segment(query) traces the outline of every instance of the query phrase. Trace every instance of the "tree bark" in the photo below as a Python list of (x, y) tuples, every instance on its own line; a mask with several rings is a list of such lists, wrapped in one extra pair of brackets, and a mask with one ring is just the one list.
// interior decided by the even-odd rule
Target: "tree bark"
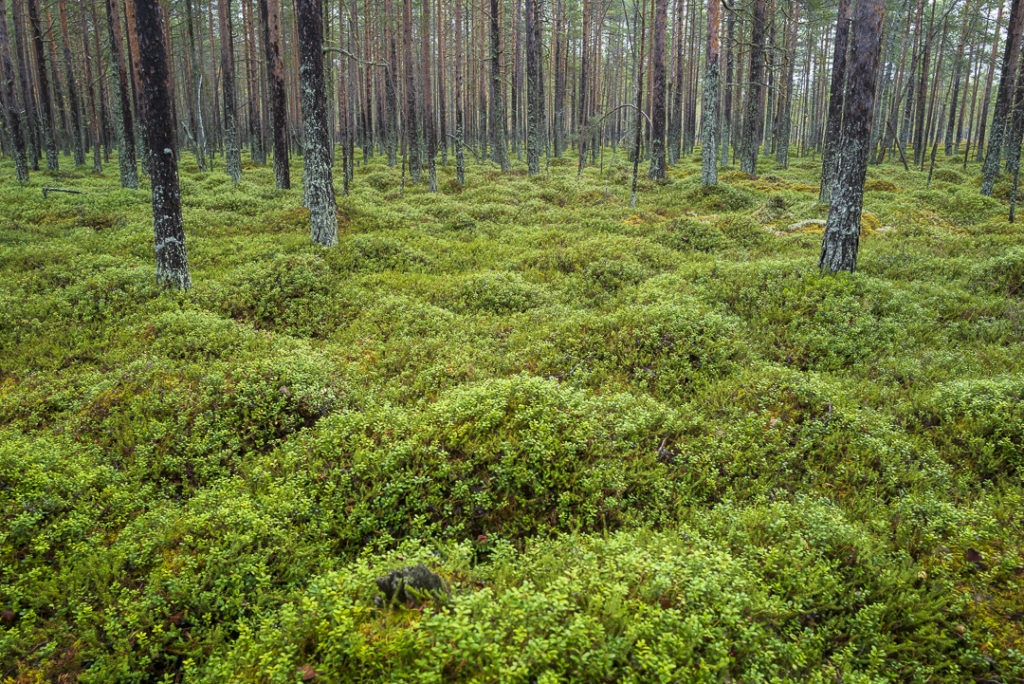
[(721, 0), (708, 0), (708, 31), (706, 47), (704, 86), (702, 152), (702, 185), (707, 186), (716, 185), (718, 178), (718, 154), (720, 79), (720, 56), (721, 50), (719, 34)]
[(168, 65), (166, 55), (159, 0), (133, 0), (140, 57), (143, 106), (148, 118), (146, 129), (149, 149), (152, 205), (153, 210), (157, 281), (161, 286), (171, 289), (186, 290), (191, 287), (183, 224), (174, 135)]
[(752, 39), (750, 49), (750, 64), (746, 108), (746, 115), (744, 120), (741, 159), (741, 170), (747, 173), (756, 175), (757, 171), (756, 166), (759, 152), (760, 132), (762, 114), (761, 107), (761, 98), (764, 64), (765, 22), (765, 0), (753, 0), (752, 27)]
[(231, 0), (218, 0), (220, 42), (221, 77), (223, 108), (223, 130), (226, 171), (234, 183), (240, 182), (241, 174), (241, 160), (235, 96), (234, 69), (234, 55), (232, 29)]
[(296, 0), (295, 4), (299, 38), (301, 86), (305, 94), (301, 97), (305, 148), (303, 153), (307, 160), (305, 183), (307, 187), (306, 195), (310, 212), (311, 237), (314, 243), (327, 247), (337, 243), (337, 221), (332, 169), (333, 160), (330, 128), (328, 124), (323, 65), (321, 8), (319, 0)]
[(42, 130), (47, 164), (47, 168), (52, 171), (59, 171), (59, 161), (54, 126), (47, 65), (38, 5), (38, 0), (27, 0), (27, 5), (38, 69), (37, 74), (39, 89), (40, 113), (40, 125)]
[(283, 62), (281, 56), (281, 35), (278, 5), (278, 0), (259, 0), (259, 13), (262, 26), (269, 84), (271, 123), (273, 138), (275, 185), (277, 189), (290, 189), (290, 174), (287, 141), (287, 117)]
[[(667, 0), (654, 0), (654, 19), (652, 29), (652, 70), (651, 74), (652, 96), (651, 156), (648, 176), (653, 180), (664, 179), (666, 172), (666, 92), (666, 67), (665, 60), (666, 46)], [(709, 2), (717, 2), (721, 0), (709, 0)]]
[(20, 184), (28, 181), (29, 176), (21, 117), (18, 107), (14, 82), (15, 78), (7, 26), (6, 9), (4, 0), (0, 0), (0, 79), (3, 83), (3, 94), (7, 126), (10, 131), (15, 163), (16, 177)]
[(75, 166), (83, 166), (85, 162), (84, 135), (82, 123), (82, 116), (72, 61), (72, 54), (70, 44), (70, 32), (68, 26), (66, 0), (58, 0), (58, 12), (62, 38), (63, 58), (65, 69), (65, 79), (68, 87), (72, 145)]
[(819, 266), (825, 272), (854, 271), (856, 267), (863, 197), (880, 52), (882, 24), (885, 9), (884, 0), (858, 0), (854, 15), (852, 56), (843, 105), (842, 138), (842, 161), (839, 166), (822, 244)]
[(118, 113), (119, 161), (120, 181), (123, 188), (138, 189), (138, 173), (136, 160), (133, 119), (127, 69), (122, 39), (119, 11), (114, 0), (106, 0), (106, 7), (111, 54), (116, 74), (118, 97)]
[(501, 82), (499, 8), (499, 0), (490, 0), (490, 32), (490, 74), (491, 78), (490, 95), (490, 122), (489, 126), (491, 130), (492, 160), (499, 165), (503, 172), (509, 171), (510, 167), (507, 140), (505, 130), (505, 111), (503, 91), (503, 86)]
[(990, 138), (983, 167), (983, 180), (980, 192), (983, 196), (992, 196), (996, 176), (999, 170), (999, 164), (1006, 131), (1007, 121), (1020, 48), (1021, 32), (1024, 27), (1024, 0), (1013, 0), (1009, 22), (1007, 40), (1004, 53), (1000, 81), (993, 113)]
[(836, 177), (839, 158), (840, 134), (842, 130), (842, 121), (844, 106), (843, 102), (846, 77), (846, 66), (850, 24), (851, 0), (840, 0), (834, 46), (826, 126), (824, 138), (824, 148), (822, 158), (822, 169), (819, 192), (819, 203), (826, 204), (831, 201), (833, 179)]

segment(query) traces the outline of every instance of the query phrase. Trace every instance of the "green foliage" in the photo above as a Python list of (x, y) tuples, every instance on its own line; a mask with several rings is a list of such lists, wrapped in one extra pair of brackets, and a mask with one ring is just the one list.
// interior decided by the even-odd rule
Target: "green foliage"
[[(53, 177), (35, 172), (26, 188), (0, 184), (0, 671), (10, 681), (1009, 681), (1023, 677), (1024, 455), (1024, 240), (1008, 220), (1005, 180), (993, 199), (980, 198), (957, 160), (940, 157), (930, 190), (925, 175), (891, 163), (870, 168), (857, 274), (825, 278), (816, 269), (821, 234), (789, 227), (828, 213), (815, 199), (820, 161), (795, 157), (786, 171), (763, 159), (760, 178), (723, 168), (718, 187), (699, 186), (700, 153), (679, 161), (664, 183), (641, 182), (638, 206), (630, 207), (631, 164), (621, 147), (578, 176), (572, 151), (534, 179), (472, 162), (461, 186), (452, 165), (438, 167), (439, 194), (410, 182), (378, 156), (356, 167), (351, 196), (338, 198), (339, 244), (330, 250), (312, 248), (300, 189), (274, 191), (271, 168), (247, 165), (240, 185), (184, 162), (181, 182), (194, 290), (163, 294), (154, 283), (149, 191), (118, 191), (116, 165), (99, 175), (71, 168), (59, 182), (91, 193), (39, 197)], [(453, 592), (442, 602), (384, 608), (373, 579), (415, 562), (439, 572)]]

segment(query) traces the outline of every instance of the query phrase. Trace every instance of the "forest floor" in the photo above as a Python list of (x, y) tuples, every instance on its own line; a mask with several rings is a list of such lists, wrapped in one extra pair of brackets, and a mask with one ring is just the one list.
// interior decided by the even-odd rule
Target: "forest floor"
[[(34, 175), (19, 189), (8, 162), (0, 172), (0, 681), (334, 681), (338, 680), (675, 681), (1021, 681), (1024, 662), (1024, 229), (1008, 222), (1005, 178), (993, 199), (978, 196), (978, 164), (941, 159), (929, 189), (923, 173), (889, 163), (869, 170), (858, 272), (826, 278), (816, 268), (825, 210), (816, 203), (819, 161), (795, 158), (787, 171), (764, 159), (759, 179), (726, 167), (716, 189), (700, 189), (698, 156), (674, 166), (664, 184), (642, 180), (637, 209), (629, 208), (630, 163), (608, 150), (578, 181), (573, 159), (558, 160), (539, 179), (471, 163), (465, 188), (455, 185), (453, 161), (440, 170), (439, 194), (402, 183), (380, 157), (356, 169), (351, 197), (339, 197), (340, 243), (327, 251), (312, 247), (301, 199), (301, 159), (293, 167), (294, 190), (274, 191), (272, 169), (248, 167), (235, 187), (221, 169), (201, 174), (186, 154), (181, 183), (193, 290), (183, 295), (156, 289), (149, 191), (119, 191), (115, 162), (98, 177), (84, 170)], [(375, 577), (418, 562), (441, 574), (451, 591), (447, 599), (384, 609), (376, 600)], [(41, 194), (48, 185), (84, 189), (88, 195)]]

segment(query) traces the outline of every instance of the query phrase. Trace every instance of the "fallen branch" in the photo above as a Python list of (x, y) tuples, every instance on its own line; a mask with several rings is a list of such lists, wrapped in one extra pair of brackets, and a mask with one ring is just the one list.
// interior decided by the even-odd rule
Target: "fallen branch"
[(58, 192), (72, 194), (85, 194), (84, 191), (79, 190), (62, 188), (54, 187), (43, 187), (42, 191), (44, 198), (48, 198), (48, 192)]

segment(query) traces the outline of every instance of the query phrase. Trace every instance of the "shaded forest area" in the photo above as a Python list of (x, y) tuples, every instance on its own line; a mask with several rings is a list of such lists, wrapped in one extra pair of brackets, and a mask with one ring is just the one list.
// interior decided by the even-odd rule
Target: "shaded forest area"
[(793, 0), (0, 0), (0, 681), (307, 681), (1020, 681), (1024, 673), (1024, 235), (1015, 221), (1024, 120), (1024, 1)]

